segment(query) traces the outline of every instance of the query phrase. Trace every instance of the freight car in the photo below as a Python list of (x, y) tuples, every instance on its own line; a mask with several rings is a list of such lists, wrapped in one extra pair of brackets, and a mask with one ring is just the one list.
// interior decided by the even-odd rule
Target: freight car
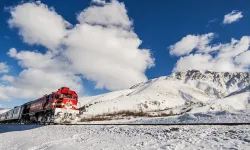
[(38, 124), (63, 123), (69, 123), (76, 120), (78, 112), (77, 108), (78, 96), (75, 91), (71, 90), (67, 87), (62, 87), (55, 92), (51, 92), (53, 93), (47, 95), (47, 94), (40, 98), (36, 100), (28, 102), (20, 106), (14, 108), (4, 113), (0, 114), (0, 123), (18, 123), (25, 124), (34, 123)]

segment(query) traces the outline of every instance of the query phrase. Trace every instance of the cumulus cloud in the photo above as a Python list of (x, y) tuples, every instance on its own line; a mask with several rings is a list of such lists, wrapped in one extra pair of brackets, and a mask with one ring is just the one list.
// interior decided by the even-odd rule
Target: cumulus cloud
[(220, 53), (218, 55), (219, 58), (224, 57), (229, 58), (237, 56), (242, 53), (248, 50), (250, 42), (250, 37), (248, 36), (244, 36), (239, 40), (233, 39), (232, 38), (231, 43), (223, 44), (220, 45)]
[(110, 2), (101, 1), (94, 0), (93, 3), (99, 5), (92, 5), (81, 12), (76, 16), (79, 23), (75, 25), (71, 25), (65, 20), (53, 9), (41, 3), (24, 3), (10, 9), (11, 17), (8, 22), (10, 27), (18, 29), (19, 33), (23, 38), (23, 41), (29, 44), (37, 44), (42, 45), (49, 49), (44, 53), (38, 52), (34, 50), (23, 50), (18, 52), (15, 48), (9, 50), (8, 55), (19, 62), (18, 63), (23, 69), (15, 79), (5, 76), (1, 80), (10, 81), (11, 85), (1, 87), (3, 92), (8, 93), (7, 97), (16, 98), (34, 98), (42, 94), (50, 92), (62, 86), (68, 86), (77, 91), (82, 91), (83, 87), (81, 80), (83, 78), (96, 82), (96, 88), (105, 88), (111, 90), (115, 90), (127, 88), (139, 82), (146, 81), (145, 70), (155, 65), (149, 49), (140, 49), (139, 47), (142, 42), (133, 30), (133, 24), (128, 15), (124, 4), (114, 0)]
[(87, 23), (93, 25), (112, 26), (118, 26), (127, 29), (131, 29), (132, 22), (129, 18), (127, 14), (127, 11), (124, 4), (117, 1), (117, 0), (113, 0), (109, 3), (105, 3), (105, 5), (101, 6), (92, 6), (84, 10), (77, 16), (77, 20), (81, 23)]
[(242, 12), (234, 10), (230, 13), (225, 15), (224, 17), (223, 24), (230, 24), (234, 22), (238, 21), (242, 18), (243, 18)]
[(14, 29), (14, 27), (19, 29), (19, 33), (22, 37), (24, 42), (32, 45), (33, 44), (39, 44), (51, 49), (55, 49), (60, 46), (60, 41), (66, 34), (66, 28), (71, 26), (68, 22), (64, 20), (61, 16), (56, 13), (53, 8), (50, 8), (44, 4), (40, 3), (24, 3), (12, 8), (10, 8), (11, 17), (8, 21), (9, 26)]
[(236, 63), (243, 65), (245, 67), (246, 67), (250, 66), (250, 58), (249, 60), (250, 56), (250, 51), (245, 51), (247, 52), (242, 53), (235, 58)]
[[(87, 23), (83, 22), (79, 24), (72, 30), (70, 32), (67, 38), (65, 38), (65, 42), (68, 47), (67, 51), (65, 53), (70, 59), (73, 63), (72, 67), (74, 67), (75, 71), (81, 73), (88, 79), (96, 82), (96, 88), (106, 88), (111, 90), (115, 90), (127, 88), (134, 84), (140, 82), (148, 80), (144, 73), (146, 69), (151, 67), (154, 65), (154, 61), (151, 57), (150, 51), (147, 49), (139, 49), (139, 45), (141, 44), (141, 41), (133, 31), (126, 30), (120, 26), (113, 26), (112, 20), (109, 25), (105, 20), (102, 24), (106, 24), (106, 28), (101, 25), (91, 25)], [(117, 5), (115, 2), (113, 5)]]
[(9, 101), (10, 99), (11, 98), (7, 95), (6, 91), (6, 87), (5, 86), (0, 84), (0, 100), (4, 100)]
[(92, 0), (92, 3), (103, 5), (107, 3), (106, 2), (105, 0)]
[(207, 33), (209, 34), (197, 35), (187, 35), (187, 36), (182, 38), (180, 41), (175, 44), (170, 46), (170, 54), (173, 55), (179, 56), (188, 54), (192, 52), (193, 50), (197, 50), (205, 52), (208, 52), (213, 51), (218, 49), (218, 46), (208, 46), (208, 45), (215, 36), (215, 34), (213, 33)]
[(15, 78), (14, 76), (5, 75), (1, 77), (1, 80), (5, 81), (12, 82), (16, 79)]
[(0, 62), (0, 73), (8, 73), (9, 72), (9, 68), (7, 64), (3, 62)]
[(59, 56), (53, 55), (55, 54), (49, 51), (48, 51), (44, 54), (40, 53), (36, 51), (29, 51), (25, 50), (18, 52), (17, 51), (15, 48), (11, 48), (7, 54), (11, 57), (17, 60), (18, 60), (18, 64), (23, 68), (30, 68), (43, 69), (46, 71), (51, 71), (56, 70), (65, 69), (69, 68), (70, 70), (68, 62), (63, 60), (64, 59)]
[(59, 57), (53, 56), (49, 50), (46, 54), (42, 54), (34, 51), (23, 51), (17, 52), (16, 48), (11, 48), (8, 53), (9, 56), (17, 60), (19, 64), (24, 70), (21, 71), (17, 77), (10, 76), (6, 75), (1, 78), (1, 80), (7, 81), (12, 84), (5, 86), (2, 90), (4, 89), (4, 93), (10, 98), (36, 98), (46, 93), (49, 93), (63, 86), (67, 86), (76, 91), (81, 92), (83, 88), (80, 77), (76, 75), (68, 68), (68, 64), (63, 60)]
[(6, 91), (10, 97), (19, 98), (36, 98), (46, 93), (50, 93), (63, 86), (67, 86), (79, 92), (82, 85), (81, 84), (81, 79), (73, 74), (71, 73), (65, 72), (45, 72), (44, 70), (38, 69), (30, 69), (30, 68), (22, 71), (19, 76), (15, 80), (15, 82), (12, 82), (12, 86), (6, 87)]
[[(250, 55), (248, 49), (250, 45), (250, 36), (244, 36), (239, 40), (233, 38), (230, 43), (220, 43), (215, 45), (211, 44), (211, 39), (207, 40), (207, 36), (201, 35), (197, 35), (195, 36), (187, 36), (183, 38), (178, 42), (170, 47), (170, 54), (177, 56), (182, 56), (177, 62), (173, 70), (174, 72), (179, 71), (185, 71), (193, 69), (201, 70), (222, 71), (236, 72), (237, 71), (249, 71), (250, 64), (248, 59)], [(196, 46), (199, 44), (196, 44), (188, 49), (182, 49), (186, 43), (182, 41), (191, 41), (194, 39), (202, 39), (206, 41), (202, 46)], [(198, 43), (200, 42), (195, 42)]]
[[(72, 66), (76, 72), (81, 74), (88, 79), (96, 82), (96, 88), (106, 88), (110, 90), (115, 90), (127, 88), (134, 84), (148, 80), (144, 73), (147, 68), (154, 66), (154, 61), (148, 49), (139, 49), (139, 46), (142, 42), (132, 30), (132, 23), (127, 14), (124, 4), (114, 0), (101, 7), (99, 6), (92, 6), (82, 11), (77, 17), (79, 23), (72, 29), (64, 40), (65, 43), (68, 47), (65, 53), (72, 62)], [(89, 64), (87, 65), (81, 65), (83, 64)]]
[(212, 58), (212, 56), (211, 55), (195, 54), (191, 54), (191, 55), (184, 57), (182, 57), (178, 60), (174, 69), (174, 71), (183, 71), (195, 69), (198, 70), (203, 70), (205, 68), (209, 70), (213, 67), (213, 63), (211, 62)]

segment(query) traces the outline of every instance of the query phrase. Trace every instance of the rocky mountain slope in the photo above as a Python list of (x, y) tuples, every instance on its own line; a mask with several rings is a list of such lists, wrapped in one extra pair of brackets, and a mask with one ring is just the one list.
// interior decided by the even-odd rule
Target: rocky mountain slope
[(85, 111), (84, 115), (93, 115), (116, 112), (123, 110), (135, 111), (152, 112), (161, 112), (179, 114), (187, 112), (187, 111), (200, 112), (218, 110), (224, 110), (245, 109), (249, 107), (250, 101), (250, 73), (246, 72), (213, 72), (207, 71), (203, 72), (196, 70), (192, 70), (185, 72), (178, 72), (174, 73), (169, 76), (165, 76), (147, 81), (148, 82), (137, 84), (128, 89), (108, 93), (91, 97), (85, 97), (80, 99), (81, 106), (83, 106)]

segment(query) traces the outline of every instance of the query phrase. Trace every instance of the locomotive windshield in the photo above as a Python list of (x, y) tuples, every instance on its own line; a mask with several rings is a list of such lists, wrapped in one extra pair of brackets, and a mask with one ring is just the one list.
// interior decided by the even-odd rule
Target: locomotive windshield
[(62, 94), (61, 93), (60, 98), (72, 98), (72, 95), (70, 94)]

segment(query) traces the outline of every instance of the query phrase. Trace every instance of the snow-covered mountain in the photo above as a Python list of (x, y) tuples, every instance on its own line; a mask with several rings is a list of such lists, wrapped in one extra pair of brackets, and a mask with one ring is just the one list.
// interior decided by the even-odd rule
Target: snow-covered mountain
[(1, 114), (8, 111), (9, 110), (11, 109), (8, 108), (0, 108), (0, 114)]
[(197, 112), (201, 112), (215, 110), (224, 110), (245, 109), (249, 107), (250, 101), (250, 73), (246, 72), (215, 72), (207, 71), (203, 72), (196, 70), (191, 70), (186, 72), (178, 72), (174, 73), (169, 76), (165, 76), (150, 80), (144, 83), (137, 84), (128, 89), (90, 97), (85, 97), (80, 99), (81, 106), (84, 106), (85, 110), (84, 114), (90, 114), (92, 115), (115, 112), (123, 110), (137, 111), (141, 110), (145, 112), (169, 112), (177, 114), (189, 111)]

